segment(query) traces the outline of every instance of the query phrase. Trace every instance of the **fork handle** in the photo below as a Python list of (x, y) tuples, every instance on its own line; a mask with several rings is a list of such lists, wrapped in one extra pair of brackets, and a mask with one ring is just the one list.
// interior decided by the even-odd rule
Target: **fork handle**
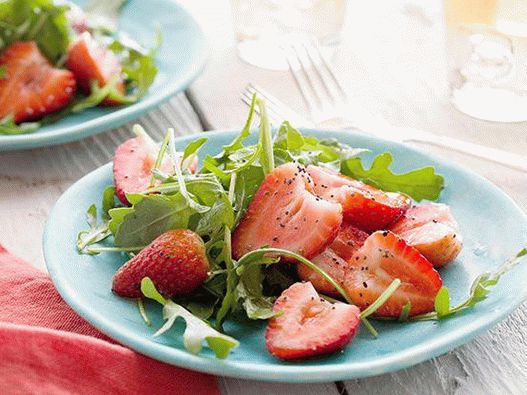
[(406, 139), (408, 141), (426, 143), (441, 147), (448, 148), (459, 152), (464, 153), (500, 164), (525, 172), (527, 172), (527, 156), (522, 155), (474, 143), (469, 142), (446, 136), (442, 136), (426, 133)]

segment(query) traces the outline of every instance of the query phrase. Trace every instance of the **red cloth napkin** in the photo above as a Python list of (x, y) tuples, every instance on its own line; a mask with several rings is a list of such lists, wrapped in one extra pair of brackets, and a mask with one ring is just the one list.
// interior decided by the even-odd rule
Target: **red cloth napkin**
[(175, 367), (154, 360), (115, 343), (90, 325), (67, 306), (55, 289), (49, 277), (8, 252), (0, 244), (0, 394), (7, 394), (194, 394), (219, 395), (215, 377)]

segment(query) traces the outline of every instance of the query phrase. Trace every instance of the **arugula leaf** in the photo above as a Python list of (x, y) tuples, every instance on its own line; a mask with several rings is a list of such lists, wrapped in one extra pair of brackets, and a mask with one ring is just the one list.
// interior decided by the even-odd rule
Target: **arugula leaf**
[(226, 358), (233, 348), (239, 347), (239, 342), (235, 339), (219, 332), (181, 306), (173, 302), (162, 297), (156, 289), (152, 281), (147, 277), (141, 281), (141, 289), (144, 295), (157, 301), (163, 305), (163, 317), (166, 321), (164, 325), (153, 335), (156, 337), (168, 331), (174, 324), (177, 318), (182, 317), (186, 323), (186, 328), (183, 335), (183, 341), (186, 349), (193, 354), (200, 354), (204, 341), (215, 354), (217, 358), (222, 359)]
[(415, 200), (420, 201), (424, 199), (431, 200), (437, 200), (444, 186), (444, 180), (443, 176), (436, 174), (434, 168), (430, 166), (408, 172), (404, 174), (394, 174), (389, 168), (393, 160), (393, 156), (387, 152), (377, 156), (368, 170), (364, 168), (359, 158), (353, 158), (343, 161), (341, 169), (342, 173), (388, 192), (401, 192), (407, 194)]
[(230, 144), (223, 146), (223, 153), (218, 157), (225, 157), (229, 154), (242, 148), (243, 148), (243, 142), (246, 138), (250, 136), (250, 131), (254, 117), (256, 101), (256, 94), (253, 94), (249, 111), (247, 119), (240, 133)]
[(110, 228), (114, 234), (114, 242), (117, 247), (127, 247), (147, 245), (160, 235), (168, 230), (187, 227), (193, 210), (189, 208), (187, 202), (179, 193), (175, 195), (151, 195), (145, 196), (131, 208), (119, 208), (110, 210), (109, 213), (111, 218)]
[(163, 297), (158, 291), (152, 281), (149, 277), (144, 277), (141, 281), (140, 287), (143, 295), (148, 298), (156, 301), (162, 305), (164, 306), (169, 301)]
[(185, 307), (193, 314), (199, 318), (205, 320), (209, 319), (213, 315), (214, 311), (215, 304), (217, 303), (217, 299), (207, 303), (199, 301), (192, 301), (187, 303)]
[(182, 161), (184, 162), (186, 159), (196, 155), (202, 146), (208, 141), (208, 137), (201, 137), (189, 143), (186, 147), (184, 151)]
[(289, 288), (293, 284), (298, 281), (298, 277), (296, 269), (296, 264), (287, 264), (283, 263), (280, 265), (272, 265), (267, 267), (263, 267), (264, 283), (264, 289), (267, 295), (280, 295), (283, 290)]
[[(226, 283), (225, 294), (219, 309), (216, 315), (216, 328), (221, 329), (224, 320), (228, 312), (234, 309), (236, 299), (235, 296), (235, 289), (237, 281), (237, 276), (234, 269), (235, 264), (232, 256), (231, 229), (225, 225), (224, 229), (223, 242), (222, 257), (225, 264), (226, 274)], [(234, 195), (236, 179), (236, 174), (234, 174), (231, 179), (229, 189), (228, 200), (230, 205), (232, 205)]]
[(237, 296), (242, 302), (243, 307), (246, 311), (247, 317), (254, 320), (259, 319), (269, 319), (277, 314), (272, 310), (275, 297), (263, 296), (263, 287), (262, 283), (264, 278), (261, 266), (253, 265), (246, 269), (240, 277), (239, 281), (236, 287)]
[(497, 270), (481, 274), (473, 281), (469, 295), (466, 300), (454, 307), (450, 307), (450, 299), (448, 290), (444, 287), (440, 290), (436, 297), (435, 304), (435, 311), (433, 312), (411, 317), (410, 320), (438, 320), (446, 318), (472, 307), (478, 303), (486, 299), (491, 290), (489, 289), (497, 284), (502, 275), (506, 273), (521, 262), (522, 258), (527, 255), (527, 248), (523, 248), (514, 256), (510, 258), (501, 266)]
[(17, 41), (35, 41), (45, 56), (55, 63), (65, 54), (70, 43), (70, 27), (66, 16), (69, 6), (65, 4), (57, 4), (52, 0), (5, 0), (0, 3), (0, 51)]
[(260, 157), (260, 161), (265, 175), (269, 174), (273, 170), (275, 165), (274, 160), (274, 156), (272, 140), (270, 126), (266, 108), (264, 101), (260, 99), (256, 99), (256, 104), (258, 105), (260, 113), (260, 139), (259, 143), (262, 148), (262, 151)]
[(0, 120), (0, 134), (7, 135), (14, 135), (30, 133), (36, 131), (40, 126), (40, 122), (27, 122), (19, 124), (18, 125), (14, 123), (12, 115), (9, 115)]
[(161, 44), (161, 36), (159, 32), (156, 35), (156, 43), (151, 49), (147, 50), (142, 47), (136, 42), (129, 37), (121, 33), (113, 41), (108, 44), (108, 48), (117, 55), (120, 61), (129, 93), (136, 98), (144, 96), (154, 81), (158, 71), (155, 61), (155, 57), (157, 50)]
[(137, 99), (132, 96), (126, 96), (122, 95), (117, 91), (116, 86), (119, 81), (119, 76), (115, 75), (102, 87), (100, 87), (98, 82), (94, 80), (90, 82), (90, 95), (86, 96), (77, 96), (69, 106), (60, 113), (61, 118), (69, 113), (76, 113), (98, 106), (104, 100), (107, 98), (115, 100), (121, 103), (128, 104), (135, 102)]
[(237, 224), (241, 218), (257, 190), (263, 181), (264, 177), (263, 169), (259, 166), (252, 165), (237, 173), (237, 176), (235, 190), (235, 197), (234, 202), (237, 214), (235, 223)]
[(88, 230), (79, 232), (77, 238), (77, 249), (79, 253), (84, 254), (88, 254), (93, 255), (97, 253), (86, 248), (89, 247), (88, 246), (99, 242), (107, 238), (111, 233), (109, 229), (108, 224), (106, 221), (99, 225), (97, 219), (97, 209), (95, 204), (92, 204), (88, 209), (86, 214), (87, 222), (91, 228)]
[(175, 138), (174, 131), (171, 127), (168, 132), (169, 134), (169, 142), (168, 147), (170, 156), (174, 164), (174, 168), (179, 189), (179, 192), (185, 200), (191, 209), (192, 209), (199, 213), (205, 213), (211, 208), (201, 204), (192, 198), (191, 193), (187, 189), (186, 184), (181, 168), (181, 164), (176, 150), (175, 143)]
[(215, 202), (214, 203), (210, 210), (202, 215), (197, 224), (195, 230), (200, 236), (211, 235), (220, 229), (224, 226), (231, 228), (234, 226), (234, 211), (230, 202), (222, 199)]
[(450, 313), (450, 298), (448, 288), (442, 287), (436, 296), (434, 304), (435, 310), (439, 319), (440, 319), (446, 316)]
[(296, 161), (305, 165), (313, 164), (320, 165), (331, 168), (336, 171), (340, 171), (341, 163), (344, 160), (355, 157), (360, 154), (369, 151), (361, 148), (353, 148), (334, 139), (330, 139), (320, 140), (311, 136), (303, 136), (300, 131), (292, 126), (288, 121), (284, 121), (281, 125), (275, 137), (274, 146), (275, 155), (277, 164), (283, 164), (287, 162)]
[(109, 186), (103, 191), (102, 206), (102, 215), (104, 219), (109, 220), (110, 218), (109, 211), (114, 208), (116, 207), (115, 194), (115, 187), (111, 186)]

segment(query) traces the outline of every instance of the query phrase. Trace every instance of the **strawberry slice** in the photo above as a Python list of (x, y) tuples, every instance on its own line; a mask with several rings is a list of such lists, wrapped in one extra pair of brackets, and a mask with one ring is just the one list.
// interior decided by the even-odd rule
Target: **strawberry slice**
[(344, 220), (351, 222), (361, 229), (368, 232), (384, 229), (400, 217), (410, 206), (411, 202), (409, 198), (404, 195), (398, 193), (384, 192), (378, 189), (328, 169), (310, 165), (307, 170), (314, 182), (314, 189), (316, 194), (327, 200), (337, 202), (342, 205), (343, 209)]
[(343, 223), (336, 238), (331, 245), (331, 248), (343, 259), (347, 261), (353, 256), (357, 249), (363, 245), (369, 234), (363, 231), (349, 223)]
[(164, 233), (158, 237), (148, 246), (118, 270), (113, 279), (112, 290), (117, 294), (124, 297), (137, 298), (141, 297), (140, 282), (145, 277), (149, 277), (162, 295), (168, 298), (178, 295), (187, 294), (199, 287), (208, 277), (209, 265), (204, 243), (200, 236), (188, 229), (176, 229)]
[(309, 258), (319, 254), (336, 237), (342, 221), (342, 211), (339, 204), (326, 201), (314, 195), (311, 180), (303, 166), (291, 163), (287, 163), (277, 168), (266, 177), (255, 194), (243, 218), (233, 234), (233, 254), (236, 259), (247, 253), (264, 246), (268, 246), (287, 249)]
[(284, 291), (274, 304), (273, 311), (284, 313), (275, 318), (270, 319), (266, 331), (266, 345), (269, 352), (279, 358), (285, 360), (305, 358), (331, 353), (339, 350), (349, 343), (357, 331), (360, 321), (360, 310), (355, 306), (339, 302), (332, 304), (320, 298), (310, 282), (294, 284)]
[(0, 119), (12, 114), (14, 123), (37, 120), (66, 106), (76, 92), (76, 84), (73, 74), (67, 70), (55, 69), (40, 52), (35, 42), (16, 42), (5, 50), (0, 57), (0, 65), (6, 68), (6, 74), (0, 80)]
[[(148, 188), (152, 175), (152, 171), (160, 148), (147, 136), (141, 135), (137, 137), (129, 139), (123, 143), (116, 149), (113, 161), (113, 170), (116, 195), (123, 204), (128, 204), (126, 197), (126, 193), (134, 193), (143, 191)], [(173, 171), (173, 162), (168, 155), (164, 155), (161, 167), (162, 172), (171, 174)]]
[[(348, 261), (363, 244), (369, 235), (352, 225), (347, 223), (343, 223), (336, 238), (330, 246), (325, 249), (322, 253), (310, 260), (323, 270), (341, 285), (344, 281), (345, 275), (349, 266)], [(297, 267), (297, 272), (301, 280), (306, 281), (310, 281), (318, 292), (329, 295), (338, 297), (340, 295), (334, 287), (318, 273), (304, 265), (299, 264)]]
[[(103, 87), (113, 78), (118, 78), (115, 88), (118, 93), (124, 95), (125, 91), (124, 81), (122, 77), (122, 68), (116, 55), (110, 50), (99, 45), (88, 32), (84, 32), (72, 43), (68, 51), (68, 55), (66, 63), (68, 69), (72, 71), (81, 90), (88, 95), (91, 93), (91, 81), (97, 81), (99, 87)], [(115, 100), (107, 98), (101, 103), (108, 106), (123, 104)]]
[(402, 285), (392, 294), (385, 304), (378, 309), (375, 314), (382, 317), (399, 317), (403, 308), (409, 301), (411, 305), (410, 316), (428, 312), (433, 310), (435, 297), (442, 285), (441, 278), (430, 262), (425, 258), (414, 248), (410, 246), (402, 239), (390, 231), (377, 231), (368, 237), (364, 244), (355, 254), (349, 262), (351, 266), (345, 277), (344, 286), (354, 302), (363, 310), (375, 301), (394, 279), (399, 278)]
[(409, 244), (413, 246), (418, 250), (437, 268), (441, 267), (454, 260), (460, 252), (463, 246), (463, 242), (462, 237), (459, 232), (459, 228), (458, 224), (452, 215), (448, 206), (444, 204), (430, 203), (410, 208), (399, 220), (389, 228), (401, 237)]

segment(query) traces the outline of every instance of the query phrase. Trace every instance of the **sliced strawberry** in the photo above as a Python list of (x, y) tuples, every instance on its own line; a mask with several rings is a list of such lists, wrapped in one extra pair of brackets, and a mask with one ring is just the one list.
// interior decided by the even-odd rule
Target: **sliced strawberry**
[(354, 302), (363, 310), (375, 301), (394, 279), (399, 278), (402, 282), (400, 286), (385, 303), (374, 314), (384, 317), (399, 317), (403, 308), (409, 301), (411, 305), (410, 316), (428, 312), (433, 310), (435, 297), (442, 285), (441, 278), (430, 262), (425, 258), (414, 248), (405, 243), (405, 241), (389, 231), (377, 231), (368, 237), (364, 244), (355, 254), (349, 262), (351, 266), (345, 277), (344, 286)]
[[(121, 144), (116, 150), (113, 161), (113, 166), (114, 182), (117, 196), (123, 204), (128, 204), (126, 197), (126, 193), (134, 193), (143, 191), (148, 188), (152, 176), (152, 172), (159, 150), (157, 146), (151, 139), (146, 136), (141, 135), (130, 139)], [(165, 154), (161, 167), (162, 172), (171, 174), (173, 171), (173, 161)]]
[(331, 245), (331, 248), (342, 258), (347, 261), (353, 256), (357, 249), (363, 245), (369, 234), (348, 223), (343, 223), (336, 238)]
[(320, 298), (310, 282), (296, 283), (286, 289), (276, 301), (273, 308), (274, 312), (283, 312), (282, 314), (269, 320), (266, 332), (266, 345), (269, 352), (278, 358), (286, 360), (304, 358), (331, 353), (339, 350), (349, 343), (357, 331), (360, 321), (360, 310), (355, 306), (339, 302), (334, 304), (328, 302)]
[(277, 168), (266, 177), (255, 194), (243, 218), (233, 234), (233, 255), (237, 259), (246, 253), (264, 246), (268, 246), (287, 249), (302, 255), (310, 259), (325, 249), (336, 237), (342, 221), (342, 211), (339, 204), (326, 201), (313, 194), (312, 181), (308, 176), (305, 168), (297, 164), (287, 163)]
[[(367, 238), (368, 234), (348, 223), (343, 223), (336, 238), (330, 246), (325, 249), (322, 253), (310, 260), (323, 270), (336, 281), (340, 284), (343, 284), (348, 265), (348, 261), (363, 244)], [(340, 296), (337, 290), (326, 280), (320, 274), (304, 265), (298, 263), (297, 268), (297, 272), (301, 280), (306, 281), (310, 281), (318, 292), (333, 296)]]
[(391, 230), (417, 249), (437, 268), (441, 267), (454, 260), (460, 252), (463, 246), (462, 236), (459, 232), (459, 227), (456, 221), (452, 215), (448, 206), (443, 204), (432, 203), (411, 207), (399, 220), (390, 227)]
[(159, 236), (148, 246), (118, 270), (113, 279), (112, 289), (115, 293), (123, 297), (138, 298), (142, 296), (140, 288), (141, 279), (148, 276), (162, 295), (168, 298), (178, 295), (187, 294), (199, 287), (208, 277), (209, 264), (203, 240), (193, 231), (186, 229), (175, 229), (167, 232)]
[[(85, 94), (91, 94), (91, 81), (97, 81), (99, 87), (103, 87), (113, 78), (118, 78), (115, 88), (119, 94), (125, 95), (125, 88), (124, 81), (122, 77), (122, 68), (116, 55), (110, 50), (99, 45), (88, 32), (84, 32), (72, 43), (68, 51), (68, 55), (66, 63), (68, 69), (72, 71), (76, 79), (79, 86)], [(122, 103), (115, 100), (106, 98), (103, 102), (104, 105), (118, 105)]]
[(351, 222), (361, 229), (369, 232), (377, 230), (384, 229), (400, 217), (410, 206), (411, 202), (409, 198), (404, 195), (397, 193), (384, 192), (378, 189), (330, 170), (315, 166), (309, 166), (308, 171), (314, 182), (314, 189), (316, 194), (327, 200), (337, 202), (341, 204), (343, 209), (344, 220)]
[(76, 83), (72, 73), (66, 70), (54, 68), (40, 52), (35, 42), (18, 42), (13, 44), (4, 51), (0, 57), (0, 65), (6, 68), (6, 74), (0, 80), (0, 119), (11, 114), (15, 123), (40, 119), (46, 115), (58, 111), (67, 105), (75, 93)]

